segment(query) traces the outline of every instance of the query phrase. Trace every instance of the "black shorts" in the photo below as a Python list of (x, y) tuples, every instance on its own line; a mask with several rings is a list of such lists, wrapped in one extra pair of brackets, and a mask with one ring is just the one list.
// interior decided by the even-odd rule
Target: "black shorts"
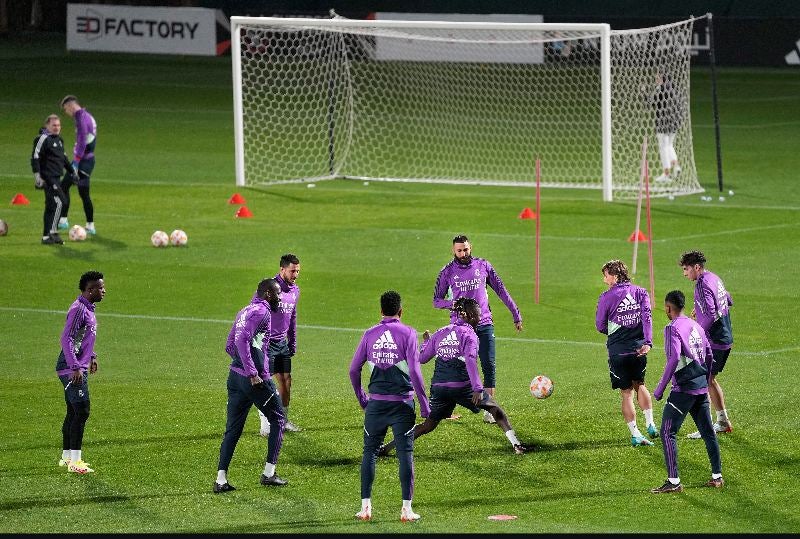
[(433, 420), (440, 421), (451, 416), (457, 404), (475, 413), (490, 406), (496, 406), (496, 402), (484, 389), (481, 402), (477, 407), (472, 402), (473, 391), (470, 385), (462, 387), (432, 386), (430, 394), (430, 413), (429, 417)]
[(81, 384), (76, 384), (71, 381), (71, 374), (60, 375), (59, 378), (64, 388), (65, 401), (68, 403), (76, 403), (90, 400), (88, 382), (88, 372), (84, 371)]
[(727, 349), (712, 349), (713, 358), (712, 369), (712, 376), (722, 372), (724, 369), (728, 358), (730, 354), (731, 348)]
[(632, 354), (627, 355), (616, 355), (610, 356), (608, 361), (611, 384), (612, 389), (629, 389), (633, 386), (633, 382), (644, 383), (647, 360), (647, 355), (639, 356)]
[(270, 374), (282, 373), (291, 374), (291, 363), (292, 356), (289, 351), (288, 340), (285, 339), (280, 341), (269, 341), (268, 352)]

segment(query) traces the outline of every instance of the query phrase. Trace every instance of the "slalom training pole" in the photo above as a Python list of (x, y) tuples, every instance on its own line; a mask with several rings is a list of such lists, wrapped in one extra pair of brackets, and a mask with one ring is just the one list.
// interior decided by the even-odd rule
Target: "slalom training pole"
[(647, 137), (645, 137), (642, 146), (641, 166), (640, 175), (640, 187), (638, 197), (636, 219), (634, 231), (632, 268), (632, 275), (636, 274), (638, 251), (638, 241), (640, 226), (641, 209), (644, 186), (645, 175), (647, 174), (647, 160), (646, 156), (647, 148)]
[(535, 303), (539, 305), (540, 293), (540, 223), (541, 219), (540, 202), (540, 179), (541, 173), (540, 160), (537, 156), (535, 168), (536, 180), (536, 216), (535, 239)]
[[(649, 267), (650, 288), (651, 300), (651, 305), (653, 305), (655, 300), (654, 275), (653, 252), (653, 244), (651, 210), (649, 187), (649, 171), (647, 167), (645, 169), (645, 178), (646, 206), (647, 236)], [(645, 159), (645, 166), (646, 164), (646, 157)]]

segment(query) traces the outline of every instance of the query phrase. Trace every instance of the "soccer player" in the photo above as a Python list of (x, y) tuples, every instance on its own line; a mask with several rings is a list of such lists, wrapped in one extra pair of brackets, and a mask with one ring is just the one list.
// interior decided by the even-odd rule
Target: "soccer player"
[[(716, 378), (724, 369), (733, 345), (733, 340), (730, 313), (730, 308), (733, 304), (732, 299), (723, 282), (717, 275), (705, 269), (706, 257), (701, 251), (689, 251), (682, 254), (679, 263), (683, 270), (683, 275), (692, 281), (696, 282), (694, 292), (694, 307), (690, 314), (702, 327), (711, 343), (713, 358), (709, 388), (709, 394), (712, 405), (716, 412), (716, 421), (713, 426), (716, 433), (732, 433), (732, 424), (728, 416), (723, 390)], [(701, 439), (700, 432), (693, 432), (686, 436), (691, 439)]]
[[(390, 290), (381, 295), (380, 300), (382, 319), (378, 324), (366, 330), (354, 354), (349, 371), (350, 380), (360, 405), (365, 412), (363, 453), (361, 465), (361, 487), (362, 509), (354, 516), (361, 520), (372, 520), (371, 493), (375, 475), (378, 452), (390, 426), (397, 444), (402, 500), (400, 520), (404, 522), (417, 520), (421, 517), (412, 510), (412, 502), (414, 482), (413, 436), (415, 419), (414, 394), (419, 402), (421, 417), (428, 417), (430, 410), (420, 369), (417, 333), (415, 329), (402, 323), (400, 319), (402, 315), (401, 297), (396, 291)], [(367, 396), (361, 384), (361, 374), (364, 364), (368, 365), (370, 373)]]
[(651, 396), (644, 382), (647, 360), (647, 353), (652, 349), (652, 320), (650, 300), (646, 290), (630, 282), (627, 266), (620, 260), (615, 259), (604, 264), (601, 269), (604, 283), (610, 288), (599, 296), (596, 312), (596, 327), (599, 332), (607, 335), (608, 364), (612, 389), (620, 389), (622, 415), (630, 431), (632, 446), (642, 446), (653, 445), (651, 441), (644, 437), (637, 426), (633, 395), (635, 393), (646, 422), (648, 435), (654, 439), (659, 435), (654, 423)]
[[(226, 429), (221, 443), (217, 477), (213, 484), (213, 493), (224, 493), (235, 489), (228, 481), (227, 473), (235, 448), (242, 433), (250, 407), (254, 405), (268, 417), (272, 426), (268, 441), (268, 450), (260, 484), (267, 486), (282, 486), (288, 483), (274, 472), (282, 445), (285, 418), (282, 405), (270, 376), (268, 365), (262, 350), (266, 350), (270, 331), (271, 316), (278, 308), (280, 297), (280, 286), (274, 278), (260, 280), (257, 290), (250, 303), (239, 311), (229, 333), (225, 349), (232, 359), (227, 382), (227, 402)], [(255, 339), (261, 339), (261, 347), (252, 345)]]
[(31, 165), (35, 180), (34, 185), (36, 189), (44, 190), (45, 200), (45, 207), (43, 217), (43, 232), (41, 244), (64, 244), (58, 233), (57, 225), (65, 203), (65, 195), (60, 182), (61, 173), (66, 169), (69, 175), (73, 172), (70, 163), (64, 151), (64, 142), (60, 135), (61, 129), (61, 121), (57, 115), (53, 114), (48, 116), (33, 143), (33, 148), (31, 156)]
[(711, 478), (705, 485), (709, 487), (720, 488), (724, 485), (721, 470), (720, 452), (717, 438), (711, 422), (707, 395), (713, 355), (709, 341), (700, 325), (684, 315), (685, 297), (681, 291), (675, 290), (667, 294), (665, 300), (665, 312), (670, 321), (664, 331), (666, 362), (663, 374), (654, 391), (654, 397), (660, 402), (667, 384), (671, 381), (671, 390), (663, 413), (660, 431), (668, 478), (661, 487), (651, 489), (652, 493), (670, 493), (683, 491), (678, 471), (676, 435), (687, 415), (691, 415), (705, 443), (712, 473)]
[[(96, 144), (97, 125), (93, 116), (79, 104), (77, 97), (73, 95), (67, 95), (61, 101), (61, 106), (65, 113), (74, 119), (76, 130), (76, 137), (73, 152), (72, 170), (65, 175), (62, 184), (65, 195), (65, 202), (62, 215), (57, 226), (59, 230), (69, 229), (68, 214), (70, 203), (69, 190), (73, 182), (77, 184), (78, 192), (82, 200), (86, 221), (86, 230), (88, 234), (96, 234), (93, 214), (94, 210), (90, 194), (90, 177), (95, 165), (95, 157), (94, 153)], [(77, 179), (74, 178), (73, 172), (77, 175)]]
[[(282, 256), (279, 263), (279, 271), (275, 278), (281, 288), (279, 305), (278, 309), (272, 316), (270, 336), (267, 353), (269, 361), (270, 370), (278, 384), (278, 391), (282, 400), (286, 419), (284, 430), (298, 432), (302, 430), (288, 419), (288, 411), (292, 379), (291, 372), (291, 361), (296, 352), (296, 309), (300, 294), (300, 290), (296, 283), (300, 270), (300, 260), (293, 254), (289, 253)], [(266, 437), (270, 432), (270, 424), (268, 419), (259, 409), (259, 414), (261, 423), (260, 434)]]
[[(458, 315), (457, 321), (439, 329), (430, 337), (427, 331), (423, 334), (424, 343), (419, 358), (421, 364), (427, 363), (431, 358), (436, 358), (430, 393), (431, 412), (423, 423), (415, 425), (413, 435), (415, 439), (434, 430), (442, 420), (451, 416), (456, 405), (461, 405), (476, 414), (482, 409), (491, 413), (497, 425), (505, 434), (511, 444), (515, 454), (524, 454), (527, 448), (518, 440), (505, 412), (483, 388), (478, 374), (477, 359), (478, 341), (475, 329), (480, 319), (480, 307), (477, 301), (471, 298), (462, 297), (455, 301), (453, 309)], [(395, 444), (395, 439), (381, 446), (379, 456), (387, 456)]]
[(86, 474), (94, 471), (82, 458), (82, 444), (86, 423), (90, 414), (89, 375), (96, 373), (98, 368), (97, 357), (94, 351), (97, 323), (95, 315), (95, 304), (105, 297), (104, 275), (97, 271), (89, 271), (81, 275), (78, 286), (81, 293), (68, 309), (65, 326), (61, 336), (61, 351), (57, 360), (55, 370), (64, 388), (64, 396), (66, 403), (66, 413), (62, 426), (62, 455), (58, 466), (66, 466), (69, 473)]
[[(455, 258), (441, 269), (436, 280), (433, 297), (433, 307), (443, 309), (451, 309), (451, 323), (458, 321), (458, 314), (452, 310), (454, 301), (462, 297), (474, 298), (480, 306), (481, 316), (476, 331), (479, 340), (478, 353), (483, 374), (483, 385), (486, 392), (494, 399), (496, 386), (495, 341), (493, 320), (488, 297), (487, 286), (492, 288), (511, 313), (516, 331), (521, 331), (523, 327), (521, 314), (498, 274), (487, 260), (471, 256), (471, 244), (466, 235), (456, 235), (452, 241), (452, 251)], [(484, 413), (484, 421), (491, 424), (496, 420), (487, 409)]]
[(656, 136), (663, 173), (653, 180), (658, 183), (669, 182), (678, 177), (681, 171), (674, 145), (677, 133), (683, 124), (686, 116), (686, 105), (685, 98), (680, 89), (675, 87), (671, 75), (667, 70), (662, 68), (656, 74), (654, 87), (650, 88), (645, 87), (645, 97), (654, 111)]

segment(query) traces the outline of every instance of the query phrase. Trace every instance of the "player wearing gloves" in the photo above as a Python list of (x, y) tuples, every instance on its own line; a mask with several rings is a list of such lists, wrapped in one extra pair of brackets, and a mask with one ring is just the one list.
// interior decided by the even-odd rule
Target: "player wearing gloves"
[[(371, 495), (379, 449), (390, 426), (397, 444), (402, 500), (400, 521), (415, 521), (421, 517), (412, 510), (412, 501), (414, 482), (414, 466), (413, 455), (415, 414), (414, 401), (415, 392), (419, 403), (421, 417), (428, 417), (430, 409), (419, 364), (418, 340), (415, 329), (399, 321), (402, 314), (401, 299), (398, 293), (390, 290), (381, 295), (380, 300), (382, 319), (378, 324), (366, 330), (354, 354), (349, 371), (350, 380), (361, 407), (365, 411), (363, 455), (361, 465), (361, 487), (362, 509), (355, 516), (361, 520), (372, 520)], [(365, 363), (369, 368), (370, 374), (367, 394), (361, 386), (361, 372)]]
[(47, 117), (44, 124), (33, 142), (33, 148), (31, 158), (31, 165), (34, 176), (34, 188), (44, 190), (45, 200), (45, 206), (43, 218), (43, 227), (42, 244), (64, 244), (57, 231), (58, 222), (65, 204), (66, 196), (61, 186), (60, 179), (62, 172), (66, 169), (68, 174), (73, 174), (73, 170), (67, 157), (64, 152), (64, 142), (60, 135), (61, 129), (61, 123), (59, 117), (54, 114)]
[(670, 321), (664, 331), (666, 362), (663, 374), (653, 393), (656, 400), (661, 400), (667, 385), (671, 381), (671, 391), (663, 411), (660, 432), (668, 478), (662, 486), (651, 490), (652, 494), (679, 492), (683, 490), (678, 471), (676, 435), (687, 415), (691, 415), (704, 441), (711, 466), (711, 478), (705, 486), (719, 488), (723, 486), (719, 445), (711, 420), (709, 410), (708, 388), (713, 358), (710, 344), (702, 327), (684, 314), (685, 298), (681, 291), (675, 290), (667, 294), (665, 300), (665, 312)]
[(86, 227), (87, 233), (94, 235), (96, 231), (93, 219), (94, 208), (89, 191), (91, 175), (95, 165), (95, 157), (94, 153), (96, 144), (97, 126), (95, 119), (86, 109), (82, 107), (74, 95), (68, 95), (61, 100), (61, 106), (65, 113), (74, 119), (76, 130), (76, 135), (71, 166), (74, 174), (70, 173), (65, 176), (62, 185), (65, 196), (65, 205), (58, 227), (61, 231), (69, 228), (68, 215), (70, 203), (69, 190), (73, 183), (77, 184), (78, 191), (83, 203), (84, 212), (87, 220)]

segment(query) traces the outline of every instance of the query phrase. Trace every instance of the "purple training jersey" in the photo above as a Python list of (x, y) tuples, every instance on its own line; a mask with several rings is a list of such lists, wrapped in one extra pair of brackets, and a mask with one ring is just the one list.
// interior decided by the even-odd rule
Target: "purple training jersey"
[(710, 340), (713, 349), (731, 349), (733, 342), (730, 314), (730, 308), (733, 304), (732, 299), (721, 280), (715, 273), (705, 270), (698, 277), (695, 285), (694, 296), (695, 317), (697, 321), (705, 331)]
[(270, 376), (268, 362), (263, 360), (268, 346), (271, 318), (271, 312), (268, 302), (255, 294), (250, 303), (239, 311), (228, 335), (225, 350), (232, 358), (230, 370), (243, 376), (250, 377), (258, 375), (266, 381)]
[(93, 351), (96, 335), (97, 323), (95, 313), (95, 305), (81, 295), (71, 304), (67, 313), (65, 326), (60, 339), (64, 357), (64, 361), (59, 361), (55, 370), (59, 376), (71, 373), (76, 370), (88, 370), (92, 361), (96, 356)]
[(596, 327), (599, 332), (607, 335), (607, 347), (609, 356), (627, 355), (636, 354), (637, 349), (646, 344), (652, 347), (652, 316), (649, 297), (646, 289), (628, 282), (616, 283), (599, 296), (596, 314)]
[(94, 157), (94, 152), (96, 141), (97, 126), (94, 118), (86, 109), (80, 108), (74, 114), (74, 119), (76, 127), (76, 139), (73, 152), (73, 159), (78, 162), (83, 159), (89, 159)]
[(672, 382), (671, 391), (695, 395), (707, 393), (713, 358), (710, 345), (703, 329), (698, 323), (682, 314), (673, 320), (666, 326), (664, 331), (666, 362), (663, 374), (654, 391), (653, 395), (658, 399), (662, 397), (668, 382)]
[(456, 322), (438, 329), (422, 347), (420, 354), (420, 363), (427, 363), (432, 357), (436, 358), (431, 386), (456, 387), (472, 386), (473, 392), (482, 392), (484, 388), (481, 382), (477, 365), (478, 337), (471, 325), (460, 319)]
[[(421, 415), (426, 418), (430, 409), (420, 368), (417, 333), (413, 328), (402, 323), (399, 319), (392, 317), (384, 317), (380, 323), (366, 330), (354, 354), (349, 371), (352, 386), (362, 408), (366, 407), (369, 399), (395, 401), (405, 401), (413, 398), (415, 392), (419, 402)], [(370, 371), (370, 380), (368, 386), (369, 398), (361, 386), (361, 369), (366, 362)]]
[(279, 273), (274, 277), (280, 286), (280, 297), (278, 309), (272, 313), (271, 326), (269, 341), (277, 342), (287, 339), (289, 351), (293, 356), (296, 351), (296, 308), (300, 293), (299, 287), (295, 284), (291, 284), (284, 280)]
[[(461, 297), (473, 298), (478, 302), (481, 314), (479, 325), (493, 324), (492, 314), (489, 304), (487, 286), (492, 288), (511, 313), (515, 323), (521, 322), (521, 314), (502, 281), (488, 261), (481, 258), (472, 258), (468, 265), (464, 265), (454, 259), (440, 270), (435, 286), (433, 297), (433, 307), (451, 309), (454, 301)], [(451, 322), (458, 320), (457, 312), (451, 312)], [(450, 299), (446, 299), (449, 291)]]

